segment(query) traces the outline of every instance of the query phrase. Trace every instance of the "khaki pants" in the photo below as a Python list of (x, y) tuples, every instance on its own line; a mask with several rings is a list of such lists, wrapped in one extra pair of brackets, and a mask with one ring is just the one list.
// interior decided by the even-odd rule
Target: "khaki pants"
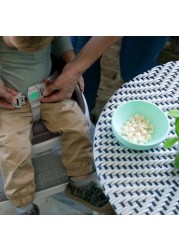
[[(34, 172), (31, 160), (31, 140), (30, 140), (32, 133), (32, 115), (29, 103), (26, 103), (21, 109), (9, 110), (0, 108), (0, 167), (2, 172), (4, 187), (6, 195), (13, 203), (17, 207), (25, 206), (33, 200), (35, 191)], [(77, 176), (89, 174), (92, 170), (92, 147), (89, 134), (89, 123), (76, 102), (72, 100), (66, 100), (56, 103), (41, 103), (41, 118), (47, 128), (54, 133), (59, 132), (62, 137), (62, 161), (67, 170), (67, 174), (70, 176)]]

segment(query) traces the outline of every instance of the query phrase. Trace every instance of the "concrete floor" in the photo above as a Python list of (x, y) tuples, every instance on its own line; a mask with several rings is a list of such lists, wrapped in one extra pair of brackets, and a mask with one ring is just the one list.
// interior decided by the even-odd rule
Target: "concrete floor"
[(53, 196), (47, 198), (39, 199), (38, 205), (39, 205), (41, 211), (41, 215), (88, 215), (93, 214), (93, 211), (82, 205), (74, 201), (73, 201), (67, 197), (62, 193), (60, 193)]

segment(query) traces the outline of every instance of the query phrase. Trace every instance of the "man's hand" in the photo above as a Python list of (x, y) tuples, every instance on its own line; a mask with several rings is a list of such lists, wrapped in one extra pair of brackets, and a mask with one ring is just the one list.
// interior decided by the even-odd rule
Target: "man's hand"
[(15, 100), (14, 96), (18, 95), (16, 94), (18, 93), (14, 90), (8, 87), (6, 87), (2, 81), (1, 79), (0, 81), (0, 107), (8, 109), (14, 109)]
[(70, 70), (69, 69), (69, 65), (71, 64), (67, 64), (64, 68), (62, 72), (55, 81), (45, 81), (46, 85), (46, 88), (43, 94), (44, 96), (45, 97), (40, 100), (43, 102), (54, 102), (59, 101), (65, 99), (70, 99), (74, 91), (76, 85), (79, 81), (79, 79), (81, 79), (79, 85), (80, 88), (83, 92), (84, 87), (84, 83), (83, 80), (80, 75), (69, 74)]

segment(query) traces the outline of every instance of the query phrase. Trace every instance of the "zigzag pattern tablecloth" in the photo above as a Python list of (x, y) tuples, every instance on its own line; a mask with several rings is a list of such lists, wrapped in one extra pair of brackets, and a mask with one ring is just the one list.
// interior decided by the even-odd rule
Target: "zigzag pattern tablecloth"
[[(105, 193), (117, 214), (125, 214), (129, 215), (140, 214), (179, 214), (179, 172), (174, 166), (174, 159), (176, 152), (176, 147), (169, 149), (165, 149), (162, 144), (155, 149), (144, 151), (136, 151), (128, 149), (118, 142), (112, 132), (111, 121), (113, 113), (117, 106), (126, 101), (135, 99), (142, 100), (146, 100), (156, 104), (167, 114), (170, 109), (179, 109), (179, 61), (175, 62), (171, 62), (158, 66), (147, 72), (138, 76), (131, 81), (123, 85), (122, 88), (115, 92), (106, 105), (103, 110), (98, 121), (95, 132), (94, 145), (94, 156), (95, 164), (100, 183), (103, 188)], [(174, 134), (174, 118), (168, 116), (170, 123), (170, 132), (168, 138)]]

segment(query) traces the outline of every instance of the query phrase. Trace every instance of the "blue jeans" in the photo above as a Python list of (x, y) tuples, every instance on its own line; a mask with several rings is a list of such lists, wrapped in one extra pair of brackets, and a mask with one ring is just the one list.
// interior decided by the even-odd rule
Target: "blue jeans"
[[(83, 74), (83, 76), (85, 84), (84, 91), (84, 95), (88, 105), (89, 111), (90, 112), (95, 107), (97, 94), (100, 82), (101, 71), (100, 64), (100, 58)], [(88, 36), (74, 36), (70, 38), (73, 45), (75, 53), (78, 53), (82, 48), (90, 39), (92, 37)]]
[(127, 37), (123, 37), (121, 46), (120, 57), (120, 70), (122, 79), (126, 82), (132, 79), (136, 76), (148, 70), (157, 65), (157, 61), (158, 57), (166, 42), (168, 41), (169, 37), (165, 36), (125, 36)]
[[(119, 59), (120, 61), (120, 70), (122, 78), (126, 82), (132, 79), (136, 76), (150, 69), (155, 66), (156, 66), (158, 57), (162, 49), (169, 38), (170, 37), (164, 36), (143, 36), (145, 37), (139, 36), (125, 36), (122, 40), (120, 55)], [(84, 94), (90, 111), (95, 107), (97, 92), (99, 87), (100, 81), (100, 73), (101, 75), (100, 66), (100, 59), (98, 59), (83, 75), (85, 83), (85, 89)], [(78, 53), (84, 45), (88, 42), (91, 37), (87, 36), (74, 36), (76, 37), (71, 37), (72, 43), (74, 47), (75, 52)]]

